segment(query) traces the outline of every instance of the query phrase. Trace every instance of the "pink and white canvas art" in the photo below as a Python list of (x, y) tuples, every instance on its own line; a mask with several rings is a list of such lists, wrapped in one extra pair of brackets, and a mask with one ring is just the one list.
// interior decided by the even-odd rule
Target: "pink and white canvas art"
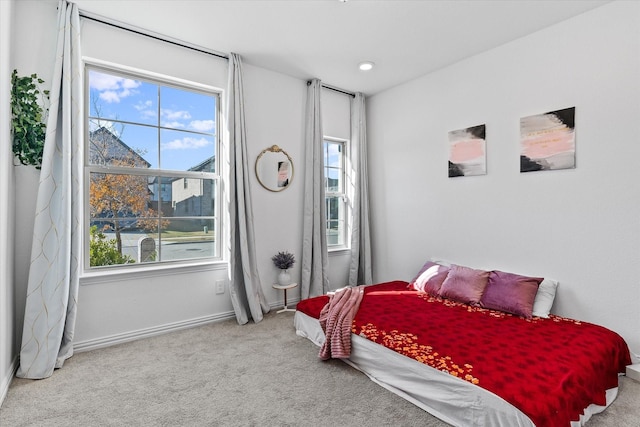
[(521, 140), (521, 161), (520, 172), (526, 172), (545, 170), (570, 169), (575, 168), (575, 107), (571, 107), (538, 115), (520, 118)]
[(485, 139), (486, 133), (486, 127), (485, 124), (449, 132), (449, 177), (480, 175), (486, 175), (486, 143)]

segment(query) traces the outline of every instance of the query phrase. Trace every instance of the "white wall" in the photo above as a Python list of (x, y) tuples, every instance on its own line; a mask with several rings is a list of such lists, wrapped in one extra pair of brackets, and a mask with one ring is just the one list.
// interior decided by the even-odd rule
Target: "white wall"
[(11, 19), (13, 11), (13, 1), (0, 1), (0, 142), (0, 206), (0, 406), (5, 397), (16, 367), (16, 358), (15, 333), (13, 271), (13, 208), (14, 198), (13, 175), (10, 124), (10, 99), (11, 75), (12, 70), (10, 54), (11, 48)]
[[(79, 294), (75, 342), (77, 349), (94, 348), (169, 330), (234, 316), (228, 292), (222, 295), (215, 294), (215, 281), (227, 278), (226, 264), (193, 269), (161, 270), (154, 272), (82, 278)], [(290, 188), (278, 193), (269, 192), (261, 187), (252, 172), (251, 178), (257, 247), (258, 269), (267, 301), (274, 308), (282, 305), (283, 293), (272, 288), (277, 272), (270, 259), (277, 251), (288, 250), (294, 253), (297, 261), (292, 273), (294, 280), (299, 280), (302, 233), (303, 171), (304, 151), (304, 114), (306, 98), (306, 82), (250, 65), (245, 61), (245, 94), (249, 161), (252, 162), (265, 147), (277, 144), (290, 154), (294, 161), (295, 175)], [(227, 61), (187, 50), (111, 28), (98, 23), (82, 20), (83, 55), (210, 85), (225, 89)], [(16, 27), (24, 28), (23, 34), (16, 38), (16, 61), (22, 74), (36, 72), (49, 81), (53, 64), (52, 52), (55, 42), (51, 36), (55, 27), (57, 0), (21, 1), (16, 4)], [(16, 241), (16, 306), (19, 311), (16, 329), (21, 333), (38, 174), (33, 168), (17, 168), (16, 191), (22, 195), (16, 206), (16, 227), (18, 234), (26, 238)], [(349, 98), (324, 90), (323, 95), (327, 100), (325, 124), (338, 137), (349, 138)], [(332, 281), (341, 286), (348, 273), (348, 252), (330, 257)], [(299, 288), (288, 293), (289, 303), (299, 300)], [(39, 39), (31, 33), (26, 37), (28, 28), (38, 27)], [(38, 56), (40, 49), (46, 52)]]
[[(263, 287), (272, 300), (282, 300), (281, 291), (271, 290), (271, 284), (276, 282), (276, 277), (279, 271), (272, 263), (271, 256), (280, 251), (288, 250), (294, 254), (296, 262), (291, 270), (292, 278), (299, 283), (301, 262), (303, 224), (302, 205), (304, 197), (304, 128), (307, 86), (305, 82), (281, 74), (245, 64), (245, 100), (247, 105), (246, 118), (248, 125), (248, 138), (251, 142), (248, 153), (250, 159), (256, 159), (262, 150), (275, 144), (287, 152), (294, 159), (294, 176), (289, 188), (285, 191), (274, 193), (262, 188), (253, 174), (251, 178), (254, 207), (256, 237), (259, 256), (259, 269), (262, 273)], [(321, 92), (324, 135), (346, 139), (350, 139), (350, 97), (324, 88)], [(349, 252), (341, 251), (329, 255), (329, 275), (330, 287), (334, 289), (344, 286), (348, 282)], [(299, 300), (299, 287), (287, 293), (289, 302)]]
[[(13, 63), (11, 69), (15, 68), (19, 75), (28, 75), (36, 73), (45, 80), (49, 80), (52, 73), (55, 51), (55, 37), (44, 37), (38, 40), (34, 35), (33, 28), (38, 28), (38, 34), (52, 34), (56, 32), (57, 2), (16, 1), (13, 8), (11, 49)], [(15, 237), (14, 254), (14, 267), (15, 326), (17, 347), (16, 352), (20, 349), (26, 296), (27, 279), (31, 248), (36, 196), (39, 173), (35, 168), (20, 165), (14, 167), (15, 181), (15, 193), (19, 196), (15, 198), (14, 211), (15, 215), (14, 222)], [(20, 164), (16, 159), (13, 164)]]
[[(430, 256), (437, 256), (469, 266), (551, 277), (561, 281), (553, 312), (607, 326), (622, 335), (636, 354), (640, 352), (640, 169), (636, 164), (640, 156), (640, 2), (615, 2), (369, 98), (368, 112), (375, 280), (410, 279)], [(576, 106), (576, 169), (525, 173), (519, 173), (519, 121), (520, 117)], [(485, 123), (487, 127), (487, 176), (447, 178), (448, 131)]]

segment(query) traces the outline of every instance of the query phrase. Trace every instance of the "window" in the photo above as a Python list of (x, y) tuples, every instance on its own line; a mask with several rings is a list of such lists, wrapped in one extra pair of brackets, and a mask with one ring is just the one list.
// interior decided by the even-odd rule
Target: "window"
[(218, 153), (219, 94), (205, 87), (127, 73), (116, 70), (88, 65), (86, 71), (87, 132), (85, 147), (85, 207), (89, 221), (86, 231), (87, 253), (85, 268), (129, 268), (133, 265), (220, 258), (219, 196)]
[(324, 142), (324, 163), (325, 191), (327, 222), (326, 228), (328, 249), (335, 249), (347, 247), (346, 238), (346, 224), (347, 198), (345, 188), (345, 173), (346, 141), (332, 138), (325, 137)]

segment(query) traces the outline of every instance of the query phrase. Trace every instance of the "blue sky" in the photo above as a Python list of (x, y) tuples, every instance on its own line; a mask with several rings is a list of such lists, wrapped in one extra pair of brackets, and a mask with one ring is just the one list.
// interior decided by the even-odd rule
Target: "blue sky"
[(341, 178), (341, 173), (344, 166), (342, 164), (342, 156), (340, 150), (342, 145), (338, 143), (332, 143), (330, 140), (329, 143), (325, 143), (324, 150), (324, 161), (326, 166), (325, 169), (325, 177), (336, 180)]
[[(180, 170), (187, 170), (214, 155), (216, 126), (215, 119), (216, 97), (169, 86), (162, 86), (148, 81), (136, 80), (117, 75), (91, 70), (89, 74), (90, 98), (89, 105), (91, 117), (101, 117), (100, 125), (107, 127), (129, 146), (140, 152), (153, 168)], [(158, 134), (158, 123), (163, 127)]]

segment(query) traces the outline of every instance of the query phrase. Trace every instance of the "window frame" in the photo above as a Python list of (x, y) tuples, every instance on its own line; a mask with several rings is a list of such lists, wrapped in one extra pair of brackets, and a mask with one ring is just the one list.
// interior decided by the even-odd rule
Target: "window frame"
[(349, 240), (351, 226), (350, 203), (350, 195), (348, 191), (349, 174), (348, 170), (349, 160), (350, 141), (347, 139), (329, 136), (323, 136), (323, 171), (330, 167), (324, 163), (325, 142), (342, 144), (342, 164), (341, 177), (343, 185), (342, 192), (328, 192), (325, 186), (325, 206), (327, 206), (327, 197), (332, 196), (338, 196), (341, 201), (342, 210), (344, 213), (342, 233), (342, 239), (343, 243), (337, 244), (329, 244), (329, 238), (328, 234), (329, 228), (329, 211), (326, 212), (327, 217), (325, 227), (327, 238), (327, 248), (328, 252), (333, 253), (341, 251), (350, 250), (350, 238)]
[[(152, 271), (169, 269), (180, 269), (225, 264), (225, 257), (222, 241), (225, 235), (226, 220), (223, 216), (223, 174), (221, 170), (224, 145), (222, 139), (222, 102), (224, 95), (223, 90), (212, 86), (118, 64), (84, 58), (83, 63), (83, 108), (83, 137), (82, 146), (83, 154), (82, 175), (83, 185), (81, 190), (82, 246), (81, 264), (83, 277), (94, 277), (117, 274), (130, 275), (140, 271)], [(214, 142), (215, 146), (215, 172), (180, 170), (132, 168), (109, 165), (105, 166), (90, 164), (89, 154), (90, 122), (91, 118), (89, 76), (90, 71), (102, 72), (136, 80), (140, 80), (160, 86), (205, 94), (216, 97)], [(90, 211), (90, 179), (92, 173), (115, 173), (128, 175), (152, 177), (173, 177), (186, 179), (212, 180), (215, 189), (213, 197), (214, 209), (213, 213), (214, 229), (214, 256), (175, 260), (102, 266), (91, 266), (89, 257), (91, 216)], [(144, 125), (157, 130), (159, 134), (162, 129), (171, 129), (162, 126), (158, 116), (158, 123), (154, 125)], [(125, 120), (114, 120), (126, 124), (141, 125)], [(195, 219), (203, 217), (179, 217), (179, 219)]]

